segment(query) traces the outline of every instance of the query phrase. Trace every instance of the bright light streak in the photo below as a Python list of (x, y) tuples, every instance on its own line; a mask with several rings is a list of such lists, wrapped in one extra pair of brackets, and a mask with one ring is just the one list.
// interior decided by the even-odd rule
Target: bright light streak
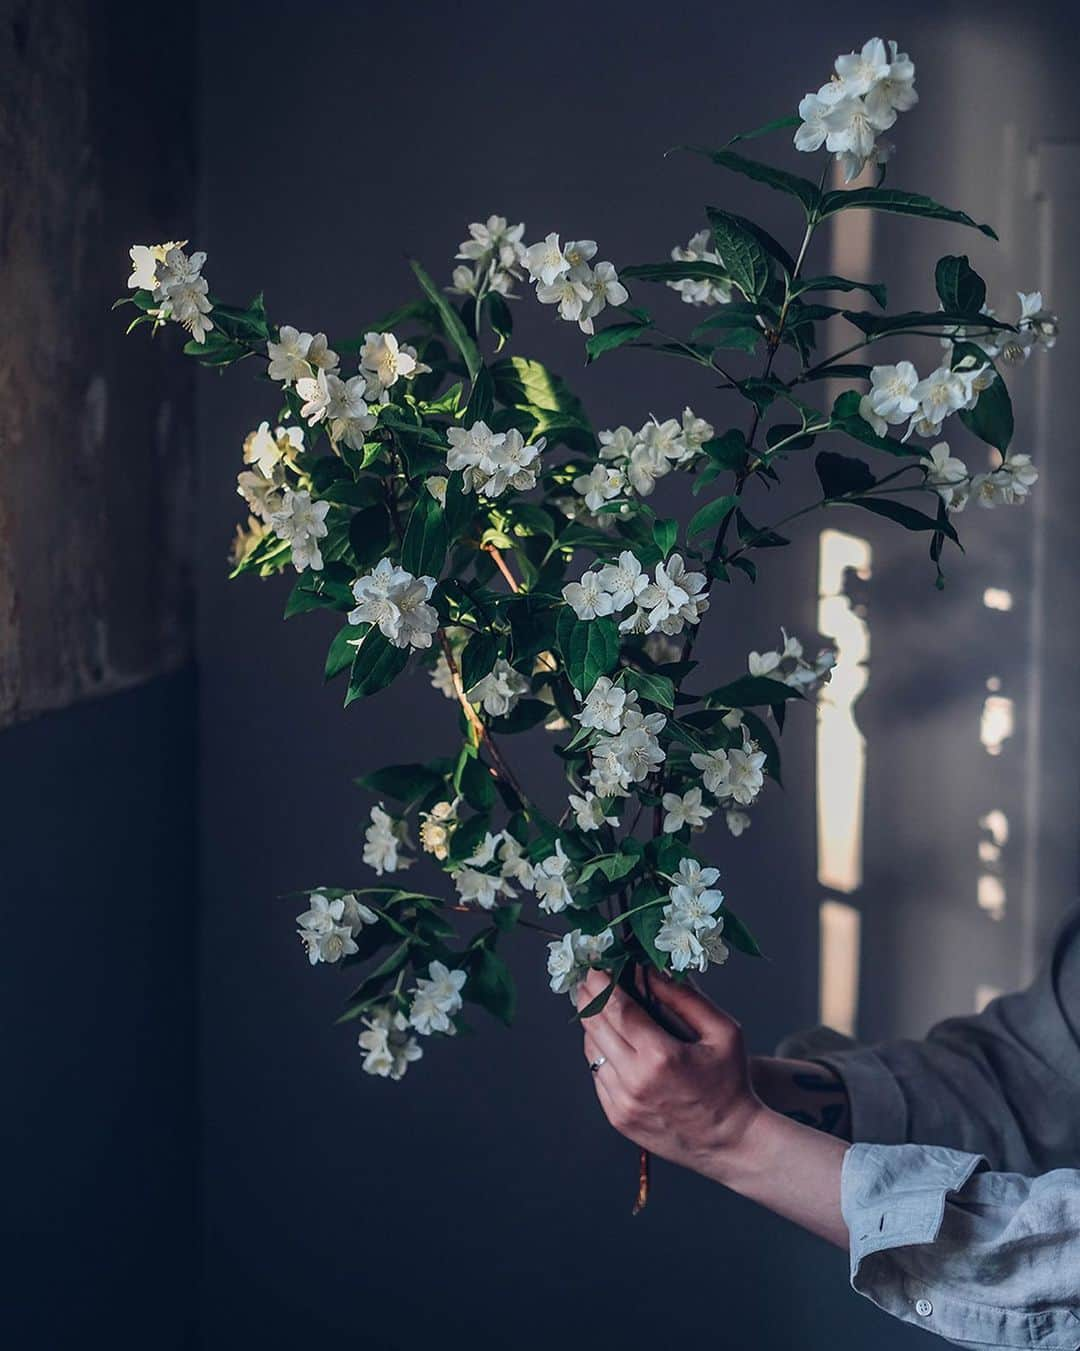
[(820, 955), (819, 989), (820, 993), (819, 1016), (821, 1023), (847, 1035), (854, 1037), (857, 1023), (861, 917), (855, 906), (835, 900), (824, 900), (819, 909)]

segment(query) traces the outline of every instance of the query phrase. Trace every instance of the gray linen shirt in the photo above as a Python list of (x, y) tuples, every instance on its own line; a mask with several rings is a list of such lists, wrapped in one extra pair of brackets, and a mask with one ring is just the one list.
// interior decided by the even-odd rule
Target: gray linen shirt
[(893, 1315), (970, 1347), (1039, 1347), (1051, 1351), (1080, 1351), (1080, 910), (1078, 906), (1061, 927), (1050, 962), (1027, 990), (994, 1000), (980, 1015), (941, 1022), (923, 1041), (902, 1040), (864, 1048), (824, 1028), (786, 1039), (779, 1053), (825, 1063), (842, 1078), (850, 1098), (853, 1141), (843, 1165), (842, 1208), (851, 1239), (851, 1277), (854, 1288)]

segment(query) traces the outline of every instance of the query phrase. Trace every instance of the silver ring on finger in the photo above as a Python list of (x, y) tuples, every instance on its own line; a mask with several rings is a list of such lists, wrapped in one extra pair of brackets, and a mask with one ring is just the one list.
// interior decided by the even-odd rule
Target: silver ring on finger
[(601, 1055), (594, 1060), (590, 1062), (589, 1067), (590, 1071), (595, 1074), (599, 1071), (601, 1067), (607, 1063), (607, 1056)]

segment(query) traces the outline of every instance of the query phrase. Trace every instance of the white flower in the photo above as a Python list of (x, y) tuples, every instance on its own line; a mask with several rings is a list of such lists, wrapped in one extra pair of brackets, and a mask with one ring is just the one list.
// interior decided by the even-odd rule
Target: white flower
[(688, 405), (683, 411), (682, 418), (682, 441), (685, 447), (685, 453), (681, 458), (685, 460), (691, 458), (700, 451), (701, 446), (714, 437), (714, 427), (704, 419), (697, 416)]
[(747, 813), (733, 809), (725, 811), (725, 823), (733, 837), (738, 837), (751, 825), (751, 818)]
[(640, 496), (648, 496), (653, 492), (656, 480), (671, 472), (671, 463), (659, 447), (640, 438), (632, 448), (625, 471), (631, 485)]
[(682, 971), (690, 968), (702, 970), (706, 969), (708, 963), (702, 943), (691, 926), (681, 923), (677, 918), (663, 922), (654, 939), (654, 946), (660, 951), (669, 952), (672, 969)]
[[(706, 574), (687, 571), (681, 555), (673, 553), (668, 559), (657, 564), (654, 573), (654, 581), (643, 588), (637, 598), (637, 605), (646, 617), (644, 632), (652, 632), (658, 629), (670, 635), (681, 632), (686, 624), (697, 624), (709, 604), (708, 598), (698, 594), (706, 585)], [(628, 627), (626, 620), (619, 628)]]
[(562, 589), (563, 598), (573, 609), (579, 620), (589, 620), (612, 613), (613, 603), (611, 594), (603, 588), (599, 572), (595, 571), (587, 571), (579, 581), (566, 584)]
[(581, 281), (576, 279), (571, 271), (561, 274), (551, 283), (538, 286), (535, 294), (542, 304), (558, 304), (560, 317), (568, 321), (576, 321), (580, 319), (585, 305), (591, 298), (591, 290)]
[(285, 479), (281, 466), (275, 466), (272, 476), (268, 477), (257, 468), (239, 473), (237, 491), (248, 504), (252, 512), (262, 521), (269, 523), (271, 516), (282, 508)]
[(425, 479), (425, 488), (438, 503), (445, 508), (448, 480), (446, 476), (432, 475)]
[[(608, 261), (602, 261), (593, 268), (583, 265), (574, 268), (572, 274), (576, 281), (584, 285), (590, 295), (578, 320), (579, 328), (584, 332), (590, 334), (594, 332), (594, 320), (608, 304), (616, 308), (629, 300), (629, 293), (619, 279), (614, 265)], [(567, 245), (568, 254), (572, 246)]]
[(158, 320), (172, 320), (185, 328), (196, 342), (204, 343), (207, 333), (215, 326), (209, 318), (212, 308), (208, 298), (208, 283), (200, 274), (207, 255), (200, 251), (188, 256), (180, 244), (175, 242), (166, 245), (152, 246), (134, 246), (130, 252), (134, 266), (128, 285), (151, 290), (158, 307), (153, 313)]
[(578, 829), (587, 832), (597, 829), (604, 824), (617, 825), (618, 817), (605, 815), (604, 800), (591, 791), (586, 791), (584, 796), (569, 794), (568, 801), (571, 809), (574, 813)]
[(317, 571), (322, 569), (324, 562), (317, 542), (328, 534), (325, 519), (330, 507), (328, 502), (313, 502), (309, 492), (285, 487), (280, 507), (271, 513), (269, 521), (276, 534), (291, 544), (291, 559), (297, 571), (301, 572), (308, 568)]
[(694, 787), (682, 795), (670, 792), (663, 794), (662, 803), (664, 812), (663, 831), (667, 833), (673, 833), (688, 825), (692, 829), (703, 829), (713, 810), (702, 803), (702, 789)]
[(479, 868), (486, 867), (494, 859), (496, 851), (503, 837), (501, 832), (497, 834), (488, 831), (483, 839), (472, 854), (464, 860), (465, 864), (470, 867)]
[(420, 819), (419, 838), (422, 849), (441, 861), (448, 857), (450, 836), (456, 823), (454, 803), (443, 801), (433, 805), (430, 811), (421, 813)]
[(346, 445), (358, 450), (364, 446), (364, 434), (376, 425), (376, 416), (370, 412), (365, 396), (367, 387), (363, 376), (357, 375), (344, 382), (331, 373), (327, 378), (331, 399), (326, 415), (328, 419), (330, 437), (333, 442), (343, 441)]
[[(518, 429), (510, 428), (491, 449), (486, 458), (473, 473), (478, 492), (489, 498), (497, 498), (509, 486), (518, 491), (527, 491), (535, 487), (539, 457), (546, 444), (546, 438), (542, 437), (527, 446)], [(478, 474), (489, 474), (485, 482), (479, 483)]]
[(185, 241), (173, 241), (153, 246), (135, 245), (128, 250), (134, 267), (127, 281), (128, 288), (155, 291), (158, 281), (158, 264), (164, 265), (167, 256), (172, 250), (180, 248)]
[(517, 881), (531, 890), (534, 883), (535, 870), (518, 841), (507, 832), (503, 832), (502, 841), (499, 850), (500, 871), (503, 879)]
[(879, 435), (884, 435), (886, 425), (898, 425), (908, 420), (919, 407), (920, 401), (915, 391), (919, 384), (919, 374), (911, 362), (903, 361), (895, 365), (875, 366), (870, 373), (871, 389), (860, 402), (860, 415), (873, 426)]
[(282, 382), (287, 386), (295, 383), (303, 378), (311, 378), (313, 370), (335, 371), (338, 365), (337, 353), (329, 349), (326, 334), (320, 333), (315, 335), (300, 331), (290, 325), (282, 325), (279, 330), (278, 342), (268, 341), (267, 346), (269, 360), (268, 373), (271, 379)]
[(859, 97), (867, 94), (890, 75), (890, 66), (884, 42), (879, 38), (873, 38), (865, 43), (860, 53), (851, 53), (838, 56), (835, 62), (835, 70), (840, 79), (843, 95)]
[[(761, 653), (754, 651), (748, 655), (748, 671), (751, 676), (772, 678), (804, 692), (815, 690), (829, 681), (836, 658), (835, 649), (821, 649), (813, 665), (806, 660), (801, 642), (782, 628), (783, 650)], [(724, 718), (725, 725), (733, 729), (741, 723), (741, 713), (735, 710)]]
[(296, 426), (286, 428), (279, 425), (271, 435), (268, 422), (264, 421), (246, 437), (243, 446), (243, 456), (245, 463), (253, 465), (264, 475), (269, 477), (280, 460), (292, 461), (296, 453), (303, 450), (303, 430)]
[(522, 242), (525, 225), (521, 223), (511, 227), (504, 216), (491, 215), (485, 223), (472, 223), (468, 227), (471, 238), (461, 244), (456, 258), (476, 261), (493, 254), (503, 269), (509, 269), (522, 261), (524, 252)]
[(594, 513), (600, 510), (604, 503), (617, 497), (625, 489), (625, 479), (621, 471), (599, 461), (589, 473), (577, 476), (573, 481), (574, 491), (583, 496), (588, 509)]
[(611, 595), (613, 611), (618, 613), (636, 602), (649, 583), (649, 579), (635, 555), (628, 550), (620, 553), (618, 563), (606, 565), (599, 570), (600, 585)]
[(593, 935), (587, 935), (576, 929), (569, 931), (559, 940), (548, 944), (547, 970), (550, 978), (550, 987), (554, 993), (568, 993), (573, 999), (579, 984), (589, 966), (599, 961), (614, 941), (614, 935), (610, 928)]
[(1030, 493), (1031, 488), (1037, 480), (1038, 474), (1027, 454), (1021, 454), (1005, 458), (997, 470), (989, 473), (976, 475), (971, 482), (971, 495), (981, 506), (990, 508), (1000, 505), (1011, 505), (1024, 502)]
[(825, 98), (818, 94), (807, 93), (798, 105), (798, 114), (802, 122), (794, 135), (794, 145), (799, 151), (809, 153), (815, 152), (824, 145), (830, 129), (826, 118), (836, 98)]
[(570, 265), (559, 245), (559, 235), (553, 232), (548, 234), (544, 241), (530, 246), (525, 251), (524, 262), (533, 281), (538, 281), (545, 286), (550, 286), (564, 273), (569, 270)]
[(355, 625), (366, 623), (376, 624), (384, 636), (396, 647), (428, 648), (438, 625), (438, 614), (427, 602), (436, 586), (435, 579), (427, 576), (417, 578), (384, 557), (373, 570), (355, 581), (352, 588), (358, 606), (348, 615), (349, 623)]
[(481, 704), (485, 712), (492, 716), (504, 716), (514, 708), (522, 695), (530, 689), (529, 681), (512, 667), (504, 658), (498, 658), (490, 673), (481, 679), (466, 694), (471, 702)]
[(907, 53), (899, 53), (897, 42), (890, 40), (888, 44), (889, 50), (888, 66), (884, 74), (880, 74), (866, 93), (866, 102), (872, 113), (878, 113), (890, 108), (898, 112), (909, 111), (918, 101), (918, 94), (914, 88), (915, 68)]
[(402, 346), (394, 334), (389, 332), (368, 332), (361, 350), (359, 360), (360, 368), (368, 377), (369, 397), (381, 402), (386, 402), (386, 392), (401, 378), (410, 378), (431, 368), (418, 362), (415, 349), (407, 345)]
[(600, 676), (585, 698), (581, 711), (574, 716), (586, 728), (595, 728), (613, 735), (621, 731), (623, 715), (629, 699), (634, 700), (636, 696), (627, 692), (624, 688), (614, 685), (608, 676)]
[(1018, 325), (1023, 332), (1032, 334), (1037, 345), (1045, 350), (1050, 350), (1055, 346), (1059, 329), (1058, 315), (1044, 307), (1042, 292), (1037, 291), (1029, 293), (1017, 292), (1022, 307)]
[[(685, 303), (697, 305), (716, 305), (729, 303), (732, 298), (732, 283), (717, 279), (687, 279), (668, 281), (667, 286), (679, 293)], [(671, 260), (685, 262), (706, 262), (722, 268), (723, 263), (720, 255), (710, 247), (710, 232), (703, 229), (692, 236), (685, 247), (675, 246), (671, 252)]]
[(706, 753), (693, 752), (690, 757), (692, 765), (702, 773), (705, 788), (715, 796), (722, 799), (727, 793), (727, 783), (730, 770), (726, 751), (722, 749), (714, 749)]
[(475, 269), (462, 265), (453, 268), (450, 291), (456, 294), (465, 295), (476, 295), (480, 279), (479, 274), (480, 269)]
[(637, 440), (637, 436), (627, 426), (621, 426), (613, 430), (604, 430), (599, 433), (598, 438), (601, 447), (600, 454), (603, 460), (610, 461), (628, 458)]
[(309, 424), (314, 425), (325, 420), (333, 398), (326, 371), (320, 369), (315, 376), (308, 375), (296, 380), (297, 395), (303, 400), (300, 414)]
[(433, 687), (449, 699), (455, 699), (457, 695), (452, 672), (444, 654), (440, 653), (432, 670), (430, 679)]
[(924, 437), (937, 436), (946, 416), (968, 405), (971, 393), (968, 381), (971, 377), (942, 365), (916, 385), (912, 393), (919, 405), (917, 415), (912, 419), (911, 430)]
[(826, 148), (840, 158), (845, 170), (845, 181), (852, 181), (867, 163), (875, 162), (876, 137), (895, 123), (897, 114), (893, 108), (875, 106), (873, 111), (864, 100), (857, 97), (845, 96), (830, 105), (822, 120), (827, 130)]
[(465, 905), (474, 904), (485, 910), (494, 910), (500, 895), (507, 889), (503, 879), (480, 871), (476, 868), (465, 866), (450, 873), (460, 900)]
[(331, 901), (320, 891), (309, 896), (309, 909), (297, 917), (298, 932), (305, 945), (310, 963), (314, 965), (320, 962), (334, 963), (359, 950), (354, 938), (364, 923), (377, 923), (377, 915), (366, 906), (359, 904), (352, 894)]
[(764, 784), (763, 770), (767, 756), (747, 737), (743, 748), (733, 748), (728, 751), (728, 777), (726, 785), (727, 794), (739, 805), (749, 805), (756, 799)]
[(634, 707), (624, 712), (621, 731), (615, 736), (602, 738), (593, 750), (593, 767), (588, 776), (589, 783), (601, 796), (624, 795), (631, 784), (642, 781), (666, 760), (665, 754), (658, 741), (658, 734), (666, 724), (665, 716), (658, 713), (643, 714)]
[(424, 1036), (436, 1032), (448, 1033), (453, 1031), (452, 1016), (462, 1009), (461, 991), (467, 980), (467, 973), (459, 969), (452, 970), (436, 959), (429, 963), (428, 978), (418, 977), (412, 1000), (408, 1022)]
[(948, 443), (940, 442), (930, 449), (931, 466), (927, 470), (926, 482), (928, 486), (935, 488), (947, 508), (956, 511), (962, 510), (966, 503), (969, 491), (968, 481), (970, 476), (966, 463), (951, 455)]
[(363, 1019), (365, 1030), (359, 1034), (358, 1045), (366, 1052), (363, 1064), (364, 1072), (397, 1081), (403, 1077), (409, 1064), (420, 1059), (424, 1052), (415, 1038), (410, 1034), (408, 1022), (402, 1012), (393, 1010), (389, 1004), (372, 1010), (372, 1015)]
[(399, 853), (406, 839), (404, 822), (396, 821), (379, 804), (371, 808), (369, 825), (365, 831), (365, 842), (362, 860), (379, 875), (409, 868), (414, 860)]
[(570, 865), (569, 861), (563, 850), (560, 842), (556, 840), (555, 853), (535, 866), (532, 887), (539, 900), (539, 907), (549, 913), (557, 913), (568, 907), (572, 902), (572, 896), (569, 889), (567, 871)]

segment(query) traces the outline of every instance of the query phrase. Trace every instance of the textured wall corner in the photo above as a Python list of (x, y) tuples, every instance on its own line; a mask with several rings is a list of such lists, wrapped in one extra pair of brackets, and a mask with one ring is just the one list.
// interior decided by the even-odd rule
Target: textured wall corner
[(133, 684), (185, 662), (191, 651), (192, 599), (190, 561), (194, 438), (192, 373), (173, 342), (151, 341), (145, 328), (123, 335), (133, 310), (109, 310), (126, 285), (129, 243), (185, 237), (193, 227), (195, 204), (193, 89), (164, 70), (142, 43), (136, 5), (61, 0), (50, 5), (0, 0), (0, 293), (5, 303), (0, 332), (0, 726)]

